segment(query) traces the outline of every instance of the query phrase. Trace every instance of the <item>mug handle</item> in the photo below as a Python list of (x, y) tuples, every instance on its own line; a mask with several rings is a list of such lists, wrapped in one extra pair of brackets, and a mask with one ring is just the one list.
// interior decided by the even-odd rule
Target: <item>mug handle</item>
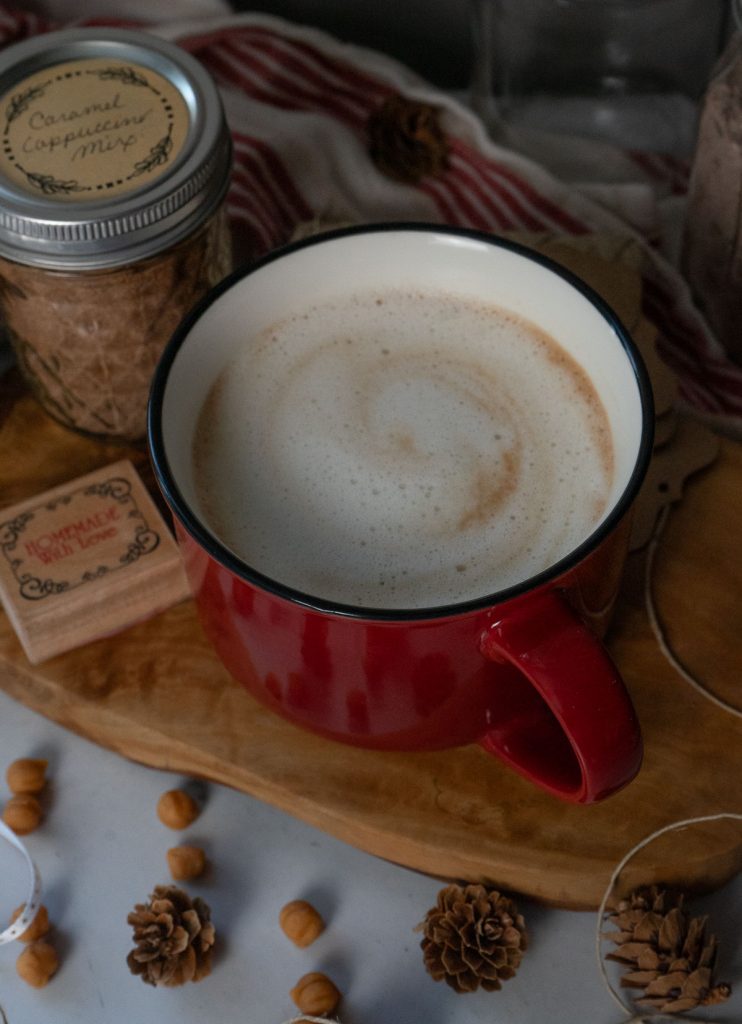
[(496, 683), (505, 689), (497, 703), (507, 710), (502, 719), (493, 722), (479, 744), (537, 785), (566, 801), (592, 804), (629, 783), (641, 766), (643, 747), (637, 717), (622, 680), (606, 649), (556, 589), (536, 593), (506, 609), (481, 637), (480, 648), (485, 658), (517, 669)]

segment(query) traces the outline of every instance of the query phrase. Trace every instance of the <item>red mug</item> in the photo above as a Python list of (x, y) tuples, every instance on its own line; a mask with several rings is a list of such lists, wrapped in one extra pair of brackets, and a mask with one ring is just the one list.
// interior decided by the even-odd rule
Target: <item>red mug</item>
[[(437, 225), (387, 224), (329, 232), (274, 252), (219, 284), (179, 327), (163, 355), (154, 377), (149, 410), (149, 446), (159, 485), (170, 507), (203, 626), (224, 666), (263, 704), (296, 724), (334, 740), (381, 750), (433, 750), (476, 742), (544, 790), (564, 800), (587, 803), (602, 799), (629, 783), (639, 769), (643, 752), (640, 731), (628, 693), (601, 640), (616, 597), (626, 556), (631, 510), (651, 456), (653, 421), (651, 389), (640, 355), (613, 312), (591, 289), (560, 266), (521, 245), (476, 232)], [(223, 541), (204, 515), (193, 480), (194, 428), (207, 394), (242, 340), (303, 305), (368, 286), (381, 290), (401, 283), (428, 289), (445, 288), (494, 303), (538, 325), (566, 349), (592, 379), (610, 424), (615, 466), (606, 512), (589, 534), (553, 564), (498, 591), (435, 607), (367, 608), (300, 591), (245, 562)]]

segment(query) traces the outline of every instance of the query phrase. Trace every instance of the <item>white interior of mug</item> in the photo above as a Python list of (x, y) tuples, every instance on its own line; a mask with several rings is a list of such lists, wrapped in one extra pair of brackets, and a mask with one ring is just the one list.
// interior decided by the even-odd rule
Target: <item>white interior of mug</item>
[(201, 519), (193, 478), (192, 445), (198, 412), (213, 383), (245, 338), (296, 312), (367, 289), (435, 289), (498, 305), (536, 324), (551, 335), (587, 372), (602, 400), (614, 441), (614, 475), (604, 517), (610, 514), (625, 491), (637, 463), (644, 429), (641, 395), (631, 360), (611, 319), (563, 275), (520, 251), (463, 234), (432, 230), (371, 230), (334, 236), (280, 255), (233, 283), (193, 322), (176, 354), (166, 380), (162, 402), (162, 432), (164, 448), (173, 477), (184, 500)]

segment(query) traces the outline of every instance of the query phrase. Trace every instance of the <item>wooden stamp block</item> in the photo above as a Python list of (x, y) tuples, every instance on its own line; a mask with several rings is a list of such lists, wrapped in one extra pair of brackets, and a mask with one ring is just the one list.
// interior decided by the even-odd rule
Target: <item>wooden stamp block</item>
[(35, 664), (101, 637), (119, 631), (188, 597), (190, 593), (178, 546), (132, 464), (125, 459), (0, 511), (0, 598), (29, 660)]

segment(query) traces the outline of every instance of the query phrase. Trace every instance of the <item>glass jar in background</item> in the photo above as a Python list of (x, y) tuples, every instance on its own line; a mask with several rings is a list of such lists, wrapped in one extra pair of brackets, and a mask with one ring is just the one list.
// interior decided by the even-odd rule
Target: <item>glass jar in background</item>
[(152, 374), (161, 352), (178, 323), (203, 294), (231, 271), (231, 246), (224, 204), (231, 168), (231, 142), (217, 88), (203, 68), (186, 51), (148, 34), (113, 29), (75, 29), (43, 35), (6, 49), (0, 56), (0, 116), (4, 128), (0, 153), (0, 306), (4, 330), (16, 354), (21, 373), (47, 412), (61, 423), (89, 434), (135, 442), (145, 437), (147, 402)]
[(726, 35), (729, 0), (473, 0), (475, 61), (472, 103), (491, 128), (503, 123), (521, 128), (589, 137), (628, 148), (666, 152), (689, 157), (694, 144), (698, 102)]
[(703, 101), (688, 193), (681, 260), (682, 269), (691, 287), (695, 299), (721, 343), (732, 358), (742, 365), (742, 0), (735, 0), (733, 8), (736, 29), (714, 71)]

